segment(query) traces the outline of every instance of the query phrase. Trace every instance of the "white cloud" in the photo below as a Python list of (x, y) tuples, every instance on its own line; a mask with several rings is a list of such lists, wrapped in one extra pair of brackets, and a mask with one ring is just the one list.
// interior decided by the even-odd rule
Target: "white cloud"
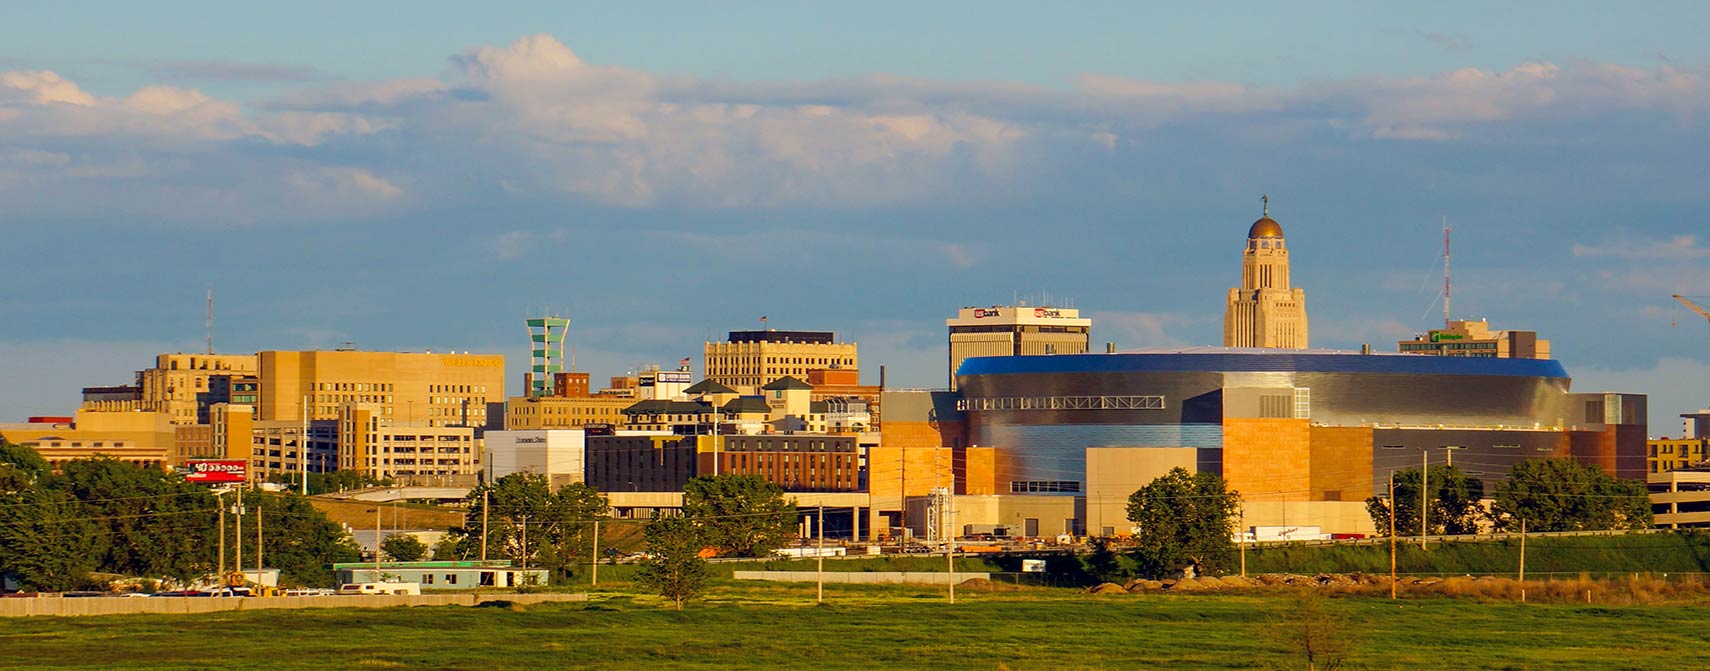
[[(37, 105), (60, 103), (79, 106), (89, 106), (95, 104), (95, 98), (90, 94), (82, 90), (74, 83), (64, 79), (54, 72), (46, 71), (9, 71), (0, 73), (0, 87), (11, 89), (15, 95), (27, 96), (26, 100)], [(5, 102), (6, 97), (0, 97), (0, 102)]]
[[(550, 35), (531, 35), (502, 46), (473, 46), (451, 57), (447, 77), (328, 83), (296, 70), (217, 63), (187, 68), (200, 76), (304, 80), (302, 87), (271, 101), (223, 101), (193, 89), (154, 85), (114, 98), (93, 95), (51, 71), (0, 71), (0, 143), (69, 156), (61, 171), (80, 165), (121, 163), (155, 170), (144, 185), (125, 183), (125, 200), (83, 197), (91, 187), (47, 166), (25, 175), (0, 163), (0, 206), (15, 212), (67, 207), (52, 201), (80, 200), (77, 210), (131, 213), (138, 203), (159, 219), (257, 221), (353, 216), (348, 200), (366, 197), (420, 208), (490, 193), (496, 183), (507, 193), (628, 208), (876, 208), (932, 203), (998, 204), (1056, 192), (1055, 176), (1084, 169), (1087, 159), (1146, 152), (1151, 135), (1174, 124), (1224, 130), (1235, 127), (1250, 142), (1278, 144), (1315, 130), (1360, 139), (1452, 142), (1485, 128), (1511, 128), (1648, 111), (1672, 114), (1687, 123), (1710, 107), (1710, 91), (1698, 71), (1670, 66), (1642, 69), (1592, 63), (1529, 63), (1501, 72), (1467, 68), (1429, 76), (1361, 78), (1280, 89), (1217, 81), (1159, 82), (1097, 74), (1081, 75), (1062, 88), (1002, 82), (924, 80), (882, 75), (815, 81), (744, 82), (675, 76), (589, 62)], [(325, 203), (294, 201), (306, 183), (341, 196)], [(139, 179), (137, 175), (108, 172), (103, 179)], [(952, 261), (972, 258), (945, 248)]]

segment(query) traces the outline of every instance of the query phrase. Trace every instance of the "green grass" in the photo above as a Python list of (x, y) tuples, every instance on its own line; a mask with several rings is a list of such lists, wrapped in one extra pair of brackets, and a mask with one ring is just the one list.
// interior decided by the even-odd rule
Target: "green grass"
[[(1009, 669), (1262, 668), (1290, 663), (1284, 650), (1264, 636), (1268, 620), (1292, 608), (1286, 595), (1088, 595), (1071, 589), (959, 594), (958, 604), (948, 605), (943, 589), (838, 585), (827, 589), (828, 605), (814, 607), (812, 585), (724, 585), (682, 613), (666, 609), (653, 598), (625, 592), (597, 593), (593, 602), (513, 609), (500, 607), (361, 610), (252, 611), (192, 616), (132, 616), (78, 619), (13, 619), (0, 628), (0, 652), (8, 669), (170, 669), (203, 668), (292, 669), (438, 668), (489, 671), (514, 668), (671, 669)], [(1700, 625), (1710, 614), (1706, 603), (1615, 607), (1483, 603), (1471, 600), (1346, 598), (1329, 600), (1327, 607), (1347, 618), (1354, 645), (1351, 668), (1529, 669), (1696, 668), (1710, 667), (1710, 651)]]
[[(1614, 536), (1532, 537), (1526, 542), (1526, 569), (1529, 576), (1588, 573), (1599, 575), (1638, 573), (1710, 573), (1710, 533), (1657, 533)], [(1432, 542), (1425, 551), (1402, 538), (1397, 547), (1397, 570), (1405, 574), (1513, 574), (1518, 568), (1519, 540)], [(1387, 543), (1368, 545), (1296, 546), (1248, 551), (1248, 573), (1343, 573), (1356, 571), (1387, 574), (1389, 570), (1389, 547)]]

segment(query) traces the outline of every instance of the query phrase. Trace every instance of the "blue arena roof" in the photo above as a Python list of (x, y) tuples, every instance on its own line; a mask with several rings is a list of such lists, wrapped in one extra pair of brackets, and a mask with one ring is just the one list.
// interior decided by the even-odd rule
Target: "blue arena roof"
[(1040, 373), (1183, 372), (1273, 372), (1415, 374), (1568, 378), (1559, 361), (1543, 359), (1448, 357), (1421, 355), (1344, 353), (1303, 350), (1245, 350), (1231, 351), (1207, 348), (1210, 351), (1184, 351), (1096, 354), (973, 357), (964, 360), (957, 372), (957, 376)]

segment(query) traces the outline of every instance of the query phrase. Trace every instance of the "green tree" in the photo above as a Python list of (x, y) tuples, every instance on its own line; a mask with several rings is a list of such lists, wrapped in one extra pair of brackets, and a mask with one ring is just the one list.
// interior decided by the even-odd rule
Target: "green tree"
[(527, 560), (530, 566), (544, 566), (564, 574), (570, 565), (582, 562), (591, 553), (593, 521), (609, 514), (609, 506), (599, 492), (584, 483), (573, 483), (553, 492), (545, 475), (518, 473), (501, 478), (491, 484), (473, 490), (467, 500), (469, 504), (457, 555), (479, 557), (483, 523), (487, 524), (488, 554), (523, 561), (523, 527), (527, 527)]
[[(1481, 504), (1484, 494), (1483, 483), (1452, 465), (1429, 467), (1428, 477), (1429, 533), (1433, 535), (1473, 535), (1480, 531), (1480, 522), (1487, 517)], [(1401, 535), (1417, 534), (1419, 530), (1420, 490), (1420, 469), (1410, 469), (1394, 472), (1395, 486), (1396, 534)], [(1366, 500), (1367, 510), (1380, 534), (1386, 534), (1389, 527), (1390, 504), (1385, 496), (1373, 496)]]
[(99, 560), (101, 571), (137, 576), (170, 577), (185, 581), (214, 570), (216, 526), (218, 503), (207, 488), (184, 482), (181, 477), (156, 470), (145, 469), (109, 458), (72, 461), (62, 464), (63, 477), (53, 480), (51, 487), (60, 488), (82, 503), (87, 516), (98, 523), (107, 540)]
[(1236, 550), (1232, 537), (1240, 503), (1239, 493), (1228, 491), (1221, 477), (1208, 472), (1192, 473), (1178, 467), (1133, 493), (1127, 505), (1128, 519), (1136, 524), (1136, 558), (1141, 574), (1159, 577), (1192, 564), (1201, 572), (1222, 572), (1231, 564)]
[(431, 554), (433, 560), (444, 561), (467, 560), (469, 555), (465, 554), (467, 550), (466, 538), (460, 528), (454, 528), (445, 535), (432, 547)]
[(391, 535), (381, 542), (381, 549), (391, 561), (406, 562), (412, 562), (421, 560), (427, 555), (429, 547), (413, 535), (400, 533)]
[[(290, 585), (319, 586), (331, 585), (334, 577), (330, 564), (361, 561), (361, 550), (343, 526), (331, 520), (311, 504), (311, 500), (294, 493), (247, 490), (244, 495), (246, 508), (245, 533), (251, 540), (257, 515), (261, 516), (264, 529), (264, 559), (268, 567), (280, 569), (282, 581)], [(209, 542), (218, 542), (210, 537)]]
[(13, 444), (0, 439), (0, 495), (18, 493), (33, 486), (37, 482), (52, 475), (50, 466), (36, 451), (29, 447)]
[(797, 518), (795, 505), (786, 501), (781, 487), (759, 475), (718, 475), (697, 477), (685, 483), (682, 506), (683, 516), (697, 525), (705, 542), (718, 550), (721, 555), (748, 557), (761, 557), (786, 544), (796, 535), (795, 527)]
[(1583, 465), (1571, 458), (1553, 458), (1520, 462), (1512, 467), (1506, 481), (1497, 484), (1491, 516), (1497, 529), (1517, 530), (1523, 518), (1529, 531), (1563, 531), (1648, 528), (1652, 523), (1652, 514), (1646, 488), (1639, 481), (1616, 479), (1595, 465)]
[(86, 517), (85, 507), (65, 491), (46, 488), (31, 488), (10, 496), (0, 497), (0, 574), (12, 575), (27, 588), (61, 592), (79, 586), (91, 572), (99, 568), (99, 559), (103, 554), (104, 540), (97, 525)]
[(701, 535), (704, 528), (691, 520), (678, 516), (653, 519), (645, 528), (644, 535), (648, 554), (640, 563), (635, 579), (639, 585), (673, 602), (677, 610), (682, 610), (685, 602), (701, 592), (710, 574), (707, 561), (698, 554), (707, 544)]
[(1083, 571), (1097, 581), (1119, 583), (1125, 581), (1129, 576), (1130, 572), (1123, 564), (1121, 555), (1113, 549), (1111, 538), (1096, 538), (1091, 541), (1092, 551), (1081, 558)]

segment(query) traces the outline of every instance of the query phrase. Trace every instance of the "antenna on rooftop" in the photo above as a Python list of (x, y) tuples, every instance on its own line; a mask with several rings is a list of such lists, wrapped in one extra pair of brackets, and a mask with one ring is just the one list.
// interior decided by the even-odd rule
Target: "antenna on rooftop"
[(213, 293), (210, 287), (207, 292), (206, 314), (205, 321), (206, 353), (210, 355), (214, 354), (213, 341)]
[(1444, 329), (1450, 328), (1450, 234), (1452, 230), (1446, 223), (1446, 214), (1443, 218), (1444, 244), (1443, 254), (1444, 262), (1444, 289), (1443, 293)]

